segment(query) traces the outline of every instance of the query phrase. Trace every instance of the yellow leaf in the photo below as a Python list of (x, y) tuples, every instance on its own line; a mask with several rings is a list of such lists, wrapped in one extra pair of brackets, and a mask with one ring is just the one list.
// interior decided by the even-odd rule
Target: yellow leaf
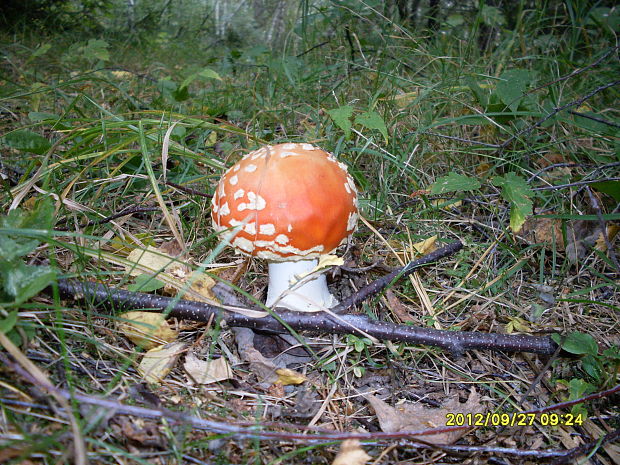
[(297, 275), (295, 276), (300, 280), (309, 275), (316, 272), (328, 267), (333, 266), (342, 266), (344, 263), (344, 259), (336, 255), (320, 255), (318, 264), (311, 270)]
[(424, 255), (433, 251), (436, 249), (435, 244), (437, 239), (437, 235), (435, 235), (422, 241), (417, 243), (413, 244), (413, 248), (420, 254)]
[(284, 385), (298, 385), (306, 381), (306, 378), (301, 374), (293, 370), (285, 368), (276, 369), (276, 373), (278, 377), (277, 381), (275, 382)]
[(147, 349), (151, 349), (176, 340), (178, 335), (177, 331), (173, 330), (164, 318), (162, 314), (158, 313), (137, 311), (132, 311), (121, 314), (120, 317), (127, 321), (119, 321), (117, 324), (119, 330), (135, 344)]
[(139, 374), (149, 383), (159, 383), (165, 378), (176, 363), (179, 356), (185, 348), (185, 343), (181, 342), (174, 342), (169, 344), (152, 349), (145, 353), (137, 369)]
[[(613, 241), (620, 230), (620, 226), (616, 224), (607, 224), (606, 230), (607, 236), (610, 242)], [(594, 248), (599, 251), (603, 252), (607, 251), (607, 245), (604, 238), (602, 231), (598, 237), (595, 244)]]
[(518, 332), (527, 332), (525, 333), (531, 332), (528, 322), (518, 317), (512, 317), (505, 327), (507, 333)]
[(184, 367), (185, 371), (196, 384), (202, 385), (215, 383), (233, 378), (233, 373), (231, 368), (226, 359), (223, 357), (216, 359), (206, 361), (198, 359), (194, 353), (188, 352), (185, 360)]
[(126, 266), (126, 271), (132, 276), (136, 276), (144, 273), (144, 269), (154, 272), (160, 270), (164, 270), (168, 267), (178, 265), (173, 258), (154, 247), (148, 246), (146, 250), (142, 249), (135, 249), (127, 256), (127, 260), (133, 262), (136, 266), (130, 265)]
[[(194, 279), (191, 285), (191, 290), (195, 292), (198, 295), (194, 295), (187, 293), (183, 298), (187, 300), (197, 301), (201, 301), (205, 300), (210, 301), (217, 301), (216, 296), (212, 293), (212, 289), (216, 283), (214, 279), (207, 275), (202, 273), (195, 279)], [(192, 278), (194, 275), (192, 273)]]
[(365, 465), (371, 458), (362, 448), (358, 439), (350, 439), (348, 440), (344, 440), (341, 445), (340, 450), (331, 465)]

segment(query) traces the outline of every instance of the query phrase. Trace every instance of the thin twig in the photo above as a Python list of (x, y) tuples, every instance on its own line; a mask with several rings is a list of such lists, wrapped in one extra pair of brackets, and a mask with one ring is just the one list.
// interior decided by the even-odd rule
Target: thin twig
[(98, 283), (61, 279), (57, 284), (62, 296), (94, 304), (117, 309), (148, 309), (160, 311), (169, 311), (168, 316), (207, 322), (213, 318), (226, 321), (229, 326), (237, 326), (285, 334), (289, 328), (306, 331), (312, 334), (330, 333), (337, 334), (350, 334), (357, 329), (381, 340), (399, 341), (441, 347), (458, 356), (467, 350), (481, 349), (514, 352), (528, 352), (550, 355), (557, 349), (557, 344), (549, 337), (440, 330), (396, 324), (368, 318), (364, 316), (343, 313), (368, 298), (380, 292), (396, 279), (411, 273), (416, 269), (456, 252), (462, 247), (462, 243), (452, 243), (385, 276), (378, 279), (360, 290), (332, 310), (337, 316), (277, 309), (275, 316), (269, 315), (259, 319), (215, 305), (199, 302), (180, 300), (165, 297), (110, 288)]
[(605, 119), (589, 115), (579, 112), (571, 110), (569, 110), (568, 113), (577, 116), (592, 120), (612, 127), (620, 128), (620, 124), (609, 121)]
[(611, 178), (603, 178), (591, 180), (586, 180), (578, 181), (571, 183), (556, 185), (544, 186), (531, 189), (537, 191), (555, 190), (562, 189), (570, 187), (580, 186), (593, 184), (601, 182), (616, 181), (620, 181), (620, 177)]
[(560, 77), (554, 80), (541, 85), (527, 92), (528, 95), (542, 89), (571, 78), (578, 75), (587, 70), (598, 65), (614, 52), (618, 50), (620, 46), (612, 47), (598, 59), (594, 62), (582, 68), (575, 70), (570, 73)]
[[(471, 428), (469, 425), (433, 428), (414, 431), (358, 433), (332, 432), (316, 427), (309, 431), (307, 427), (291, 424), (286, 426), (294, 431), (275, 431), (266, 429), (262, 425), (243, 423), (238, 424), (204, 419), (193, 416), (181, 411), (173, 411), (163, 407), (149, 408), (124, 404), (116, 399), (108, 397), (104, 398), (73, 392), (50, 385), (45, 389), (52, 392), (57, 396), (75, 400), (81, 403), (110, 409), (114, 415), (130, 415), (143, 418), (166, 419), (173, 424), (187, 424), (194, 428), (222, 434), (228, 434), (238, 437), (248, 437), (269, 440), (278, 440), (301, 441), (305, 443), (352, 439), (371, 441), (383, 441), (433, 435)], [(442, 444), (431, 446), (451, 451), (492, 452), (519, 456), (531, 454), (516, 449), (487, 447), (449, 445)], [(40, 381), (0, 351), (0, 361), (14, 370), (27, 381), (35, 385), (40, 385)], [(540, 456), (554, 457), (580, 455), (589, 449), (585, 445), (567, 451), (553, 450), (539, 451)], [(620, 390), (620, 384), (613, 388), (584, 397), (570, 402), (570, 404), (581, 403), (600, 398), (611, 396)], [(542, 409), (537, 409), (521, 412), (525, 415), (565, 408), (567, 403), (549, 405)], [(617, 432), (606, 435), (600, 443), (613, 441), (617, 438)], [(413, 447), (428, 447), (428, 444), (420, 444), (416, 442)], [(294, 432), (295, 429), (307, 432), (301, 433)]]
[(484, 146), (494, 148), (501, 148), (501, 145), (482, 142), (463, 138), (452, 136), (426, 131), (425, 134), (442, 138), (447, 139), (453, 140), (470, 144)]
[(598, 87), (582, 97), (559, 107), (554, 108), (552, 112), (541, 118), (533, 124), (519, 131), (501, 144), (500, 145), (500, 149), (504, 149), (514, 140), (518, 137), (524, 134), (527, 134), (537, 127), (541, 125), (546, 121), (554, 116), (558, 113), (569, 108), (580, 105), (584, 102), (598, 93), (606, 89), (614, 86), (620, 84), (620, 79)]

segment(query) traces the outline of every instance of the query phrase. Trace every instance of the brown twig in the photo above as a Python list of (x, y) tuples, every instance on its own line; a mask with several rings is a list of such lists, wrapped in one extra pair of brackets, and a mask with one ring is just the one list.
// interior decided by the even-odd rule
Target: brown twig
[(342, 313), (383, 290), (397, 278), (408, 275), (416, 269), (456, 252), (462, 247), (462, 243), (452, 243), (381, 278), (361, 289), (332, 310), (341, 314), (337, 316), (277, 309), (276, 317), (271, 315), (261, 318), (255, 318), (214, 305), (110, 288), (101, 284), (74, 280), (60, 279), (57, 284), (62, 296), (116, 309), (148, 309), (168, 312), (168, 316), (208, 322), (213, 317), (226, 321), (229, 326), (247, 327), (258, 330), (286, 333), (289, 328), (306, 331), (312, 334), (330, 333), (337, 334), (349, 334), (359, 330), (379, 339), (441, 347), (458, 356), (467, 350), (481, 349), (514, 352), (529, 352), (550, 355), (557, 349), (557, 344), (549, 337), (440, 330), (396, 324), (367, 318), (363, 316)]
[[(409, 439), (414, 436), (418, 439), (406, 444), (419, 448), (431, 447), (453, 452), (472, 452), (495, 453), (518, 456), (533, 456), (535, 451), (526, 451), (518, 449), (483, 446), (467, 446), (443, 444), (433, 445), (424, 442), (421, 437), (467, 429), (470, 425), (434, 428), (412, 431), (360, 433), (336, 432), (314, 427), (310, 432), (308, 427), (292, 424), (278, 426), (292, 431), (278, 431), (266, 429), (264, 425), (257, 425), (253, 423), (234, 423), (204, 419), (193, 416), (181, 411), (173, 411), (162, 407), (150, 408), (123, 404), (114, 398), (104, 398), (73, 392), (50, 385), (44, 387), (56, 396), (77, 401), (84, 404), (97, 406), (109, 409), (116, 415), (131, 415), (143, 418), (165, 418), (172, 424), (185, 424), (197, 429), (240, 437), (247, 437), (266, 440), (281, 440), (311, 442), (321, 442), (351, 439), (380, 442)], [(558, 457), (558, 464), (565, 463), (570, 459), (586, 453), (598, 445), (618, 439), (618, 430), (606, 435), (599, 441), (589, 443), (566, 451), (558, 450), (540, 450), (536, 455), (542, 457)], [(525, 414), (545, 412), (588, 401), (613, 395), (620, 390), (620, 385), (608, 390), (600, 392), (566, 403), (551, 405), (544, 408), (521, 412)], [(14, 370), (27, 381), (38, 386), (41, 382), (6, 355), (0, 352), (0, 362)]]

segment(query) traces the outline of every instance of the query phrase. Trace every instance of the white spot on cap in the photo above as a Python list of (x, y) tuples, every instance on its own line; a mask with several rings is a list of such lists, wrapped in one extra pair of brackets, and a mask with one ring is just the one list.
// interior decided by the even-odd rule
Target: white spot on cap
[(226, 195), (224, 182), (220, 182), (219, 186), (218, 187), (218, 194), (220, 198), (220, 199)]
[(233, 218), (232, 217), (229, 221), (230, 226), (232, 227), (236, 227), (243, 224), (243, 222), (235, 219)]
[(292, 225), (290, 223), (287, 228), (287, 231), (290, 233), (293, 229)]
[(284, 151), (280, 152), (280, 158), (285, 158), (291, 156), (297, 156), (301, 155), (301, 154), (297, 152), (287, 151)]
[(314, 150), (315, 150), (315, 147), (311, 144), (306, 143), (302, 143), (301, 145), (302, 149), (309, 151)]
[(261, 235), (271, 235), (275, 234), (275, 225), (274, 225), (270, 223), (265, 223), (267, 224), (261, 224), (259, 227), (259, 231)]
[(349, 183), (344, 183), (344, 187), (346, 191), (346, 192), (350, 194), (351, 192), (351, 190), (348, 184)]
[(285, 235), (284, 234), (280, 234), (276, 237), (275, 242), (276, 242), (283, 245), (287, 244), (289, 242), (289, 238)]
[(294, 150), (297, 146), (299, 144), (291, 143), (286, 143), (282, 145), (282, 149), (287, 150)]
[(236, 164), (233, 169), (234, 172), (238, 172), (240, 170), (241, 166), (240, 164)]
[(227, 202), (226, 202), (220, 207), (219, 212), (221, 216), (225, 216), (230, 214), (230, 209)]
[(251, 172), (249, 173), (256, 171), (257, 167), (257, 166), (253, 164), (250, 164), (246, 166), (244, 170), (247, 172)]
[(238, 183), (238, 177), (236, 174), (229, 179), (230, 184), (234, 186), (235, 185)]
[(238, 211), (242, 211), (246, 209), (251, 210), (255, 210), (259, 211), (264, 209), (266, 205), (265, 199), (258, 195), (250, 191), (246, 193), (249, 200), (249, 203), (242, 203), (238, 204), (237, 209)]
[(348, 172), (348, 168), (346, 164), (341, 162), (338, 162), (338, 166), (345, 172)]
[(357, 212), (351, 212), (349, 215), (347, 223), (347, 231), (353, 231), (355, 228), (357, 223), (358, 217), (358, 216)]
[(357, 193), (357, 190), (355, 184), (353, 180), (349, 175), (347, 178), (347, 182), (352, 192)]
[(236, 237), (232, 243), (232, 246), (236, 248), (246, 252), (249, 253), (253, 252), (254, 248), (254, 244), (249, 240), (245, 238), (241, 237)]
[(236, 200), (244, 196), (244, 190), (242, 189), (238, 189), (234, 194), (234, 199)]
[(244, 231), (251, 235), (256, 235), (256, 223), (254, 222), (250, 222), (246, 224), (244, 228)]
[(217, 214), (219, 209), (218, 205), (213, 202), (212, 203), (212, 209), (213, 213)]

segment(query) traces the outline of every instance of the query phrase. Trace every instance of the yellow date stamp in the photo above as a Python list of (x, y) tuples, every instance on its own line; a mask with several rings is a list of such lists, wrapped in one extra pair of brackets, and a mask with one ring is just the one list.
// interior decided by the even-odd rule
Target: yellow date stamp
[(585, 420), (584, 416), (580, 414), (575, 415), (570, 413), (563, 414), (559, 413), (529, 413), (525, 412), (503, 413), (498, 413), (489, 412), (485, 413), (446, 413), (446, 426), (494, 427), (507, 426), (511, 427), (516, 426), (530, 426), (537, 423), (543, 426), (571, 426), (582, 425)]

